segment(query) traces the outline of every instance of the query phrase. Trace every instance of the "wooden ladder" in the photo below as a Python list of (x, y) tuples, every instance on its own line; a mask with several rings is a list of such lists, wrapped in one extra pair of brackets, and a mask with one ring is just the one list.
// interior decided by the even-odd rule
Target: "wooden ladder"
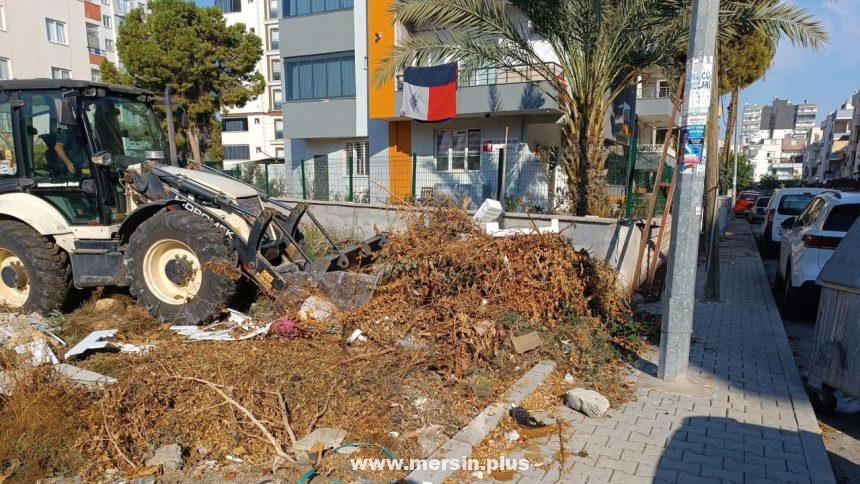
[[(631, 286), (631, 291), (637, 286), (641, 272), (641, 265), (649, 246), (652, 227), (652, 221), (656, 208), (656, 204), (659, 193), (663, 193), (666, 200), (652, 257), (648, 266), (648, 273), (645, 286), (646, 294), (650, 294), (651, 292), (665, 232), (666, 222), (673, 203), (677, 174), (678, 160), (676, 159), (675, 168), (671, 182), (662, 182), (666, 166), (666, 160), (671, 142), (673, 138), (672, 133), (674, 129), (684, 90), (685, 76), (681, 75), (675, 95), (667, 133), (664, 142), (659, 163), (646, 214)], [(676, 158), (684, 154), (676, 152)], [(678, 150), (682, 151), (683, 147), (678, 146)]]

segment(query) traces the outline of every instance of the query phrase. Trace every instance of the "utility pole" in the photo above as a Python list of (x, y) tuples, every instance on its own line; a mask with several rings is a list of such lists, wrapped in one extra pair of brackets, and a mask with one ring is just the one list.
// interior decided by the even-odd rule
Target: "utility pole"
[(684, 164), (678, 175), (675, 197), (677, 201), (672, 222), (672, 232), (665, 291), (663, 302), (660, 353), (658, 368), (658, 377), (665, 380), (673, 380), (685, 373), (688, 368), (695, 296), (697, 261), (707, 150), (705, 135), (711, 96), (713, 73), (719, 10), (719, 0), (693, 0), (691, 29), (686, 70), (687, 79), (682, 114), (682, 133), (678, 151), (684, 157), (678, 162)]

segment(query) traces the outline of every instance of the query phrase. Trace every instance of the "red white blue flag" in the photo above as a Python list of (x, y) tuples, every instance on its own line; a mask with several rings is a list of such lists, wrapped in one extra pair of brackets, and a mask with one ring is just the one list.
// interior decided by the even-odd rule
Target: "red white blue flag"
[(442, 65), (430, 67), (407, 67), (404, 73), (403, 92), (401, 110), (401, 115), (407, 117), (421, 121), (430, 122), (444, 121), (456, 117), (456, 105), (458, 68), (456, 62)]

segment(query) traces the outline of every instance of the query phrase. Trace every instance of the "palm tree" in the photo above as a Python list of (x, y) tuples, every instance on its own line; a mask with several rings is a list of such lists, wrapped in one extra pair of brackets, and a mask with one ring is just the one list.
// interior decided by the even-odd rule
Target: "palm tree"
[[(406, 32), (379, 66), (375, 66), (374, 81), (380, 85), (408, 66), (457, 61), (465, 76), (490, 65), (518, 72), (525, 66), (540, 77), (539, 88), (556, 101), (562, 114), (563, 143), (560, 164), (567, 178), (571, 204), (578, 214), (606, 215), (607, 211), (604, 171), (607, 154), (603, 132), (606, 114), (619, 94), (634, 82), (644, 70), (658, 67), (677, 66), (679, 55), (685, 48), (688, 36), (691, 0), (396, 0), (392, 8), (395, 22), (415, 28), (415, 33)], [(721, 37), (734, 38), (752, 30), (780, 34), (800, 43), (818, 44), (826, 39), (826, 34), (808, 13), (783, 0), (725, 0), (721, 12)], [(548, 61), (556, 62), (560, 67), (559, 73)]]

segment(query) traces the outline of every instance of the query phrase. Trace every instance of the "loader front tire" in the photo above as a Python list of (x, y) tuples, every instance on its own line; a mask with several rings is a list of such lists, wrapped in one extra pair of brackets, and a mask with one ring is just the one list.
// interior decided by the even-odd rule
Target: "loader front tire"
[(211, 321), (227, 306), (236, 289), (237, 255), (225, 233), (209, 221), (190, 212), (178, 210), (161, 212), (142, 223), (131, 236), (127, 252), (127, 266), (131, 283), (130, 290), (139, 305), (143, 306), (155, 318), (181, 325), (195, 325)]
[(68, 254), (51, 240), (41, 235), (28, 225), (12, 220), (0, 220), (0, 305), (12, 310), (24, 313), (35, 312), (43, 314), (62, 308), (71, 289), (72, 275)]

